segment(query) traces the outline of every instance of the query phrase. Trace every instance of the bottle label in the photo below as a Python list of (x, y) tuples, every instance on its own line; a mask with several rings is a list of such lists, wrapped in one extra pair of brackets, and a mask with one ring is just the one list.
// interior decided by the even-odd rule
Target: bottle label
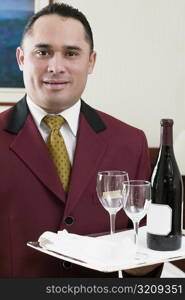
[(152, 203), (149, 207), (149, 209), (147, 215), (147, 232), (158, 235), (167, 235), (171, 232), (172, 224), (172, 210), (170, 206), (161, 204), (156, 204)]

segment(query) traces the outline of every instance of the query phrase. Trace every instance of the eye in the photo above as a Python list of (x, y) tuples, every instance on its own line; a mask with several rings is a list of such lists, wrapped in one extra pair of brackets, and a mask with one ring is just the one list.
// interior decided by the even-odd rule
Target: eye
[(67, 51), (65, 54), (65, 56), (69, 57), (73, 57), (78, 55), (78, 52), (74, 51)]
[(42, 57), (50, 56), (48, 55), (50, 54), (48, 50), (36, 50), (35, 52), (37, 56)]

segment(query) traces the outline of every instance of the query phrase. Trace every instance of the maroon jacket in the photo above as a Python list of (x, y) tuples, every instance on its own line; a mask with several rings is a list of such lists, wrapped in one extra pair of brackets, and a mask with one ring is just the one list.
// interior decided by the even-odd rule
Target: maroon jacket
[[(109, 215), (101, 205), (96, 194), (96, 180), (97, 172), (101, 170), (124, 170), (128, 171), (130, 179), (147, 179), (150, 174), (148, 151), (146, 139), (143, 132), (120, 121), (104, 113), (95, 110), (82, 101), (77, 139), (77, 142), (68, 196), (66, 196), (48, 152), (47, 147), (35, 125), (27, 106), (25, 97), (12, 108), (0, 114), (0, 168), (1, 172), (0, 189), (0, 277), (100, 277), (117, 276), (117, 274), (100, 273), (68, 263), (37, 251), (25, 245), (29, 241), (36, 241), (43, 232), (48, 230), (55, 232), (59, 230), (66, 229), (70, 232), (84, 235), (110, 231)], [(128, 219), (122, 209), (117, 215), (116, 222), (116, 229), (124, 229), (128, 227)]]

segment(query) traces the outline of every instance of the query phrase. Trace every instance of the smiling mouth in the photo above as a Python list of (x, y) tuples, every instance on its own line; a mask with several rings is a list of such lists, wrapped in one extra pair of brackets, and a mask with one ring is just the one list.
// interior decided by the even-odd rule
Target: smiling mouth
[(61, 84), (66, 84), (70, 82), (68, 81), (43, 81), (45, 85), (46, 84), (52, 85)]
[(50, 89), (55, 89), (59, 90), (65, 88), (69, 83), (69, 81), (43, 81), (44, 85)]

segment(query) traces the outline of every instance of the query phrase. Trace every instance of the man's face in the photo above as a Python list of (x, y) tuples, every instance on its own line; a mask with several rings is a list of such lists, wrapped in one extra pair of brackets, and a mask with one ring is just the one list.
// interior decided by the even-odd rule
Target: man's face
[(85, 37), (85, 31), (83, 26), (78, 20), (71, 18), (66, 18), (56, 15), (45, 15), (36, 20), (30, 33), (26, 34), (23, 44), (23, 47), (17, 49), (17, 59), (20, 69), (23, 73), (24, 80), (26, 91), (31, 100), (48, 112), (52, 113), (56, 113), (68, 108), (77, 102), (81, 95), (85, 87), (88, 75), (93, 71), (96, 56), (95, 52), (90, 52), (90, 46)]

